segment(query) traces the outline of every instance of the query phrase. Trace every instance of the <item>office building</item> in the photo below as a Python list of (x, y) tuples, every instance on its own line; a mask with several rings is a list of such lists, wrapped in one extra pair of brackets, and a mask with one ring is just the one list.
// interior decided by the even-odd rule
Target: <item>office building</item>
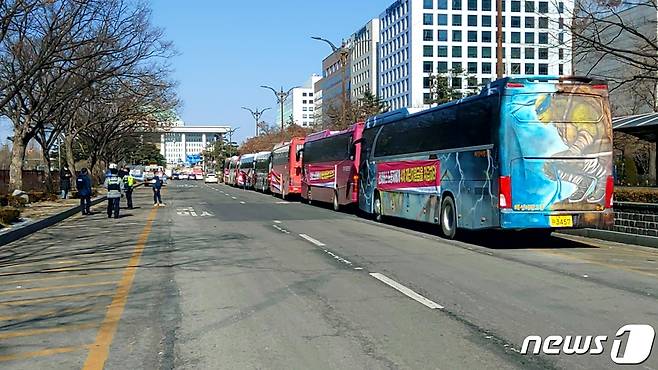
[[(284, 113), (283, 115), (285, 124), (288, 125), (291, 119), (296, 124), (303, 127), (308, 127), (314, 124), (315, 116), (315, 85), (321, 78), (320, 76), (314, 74), (310, 78), (302, 87), (294, 88), (290, 93), (284, 104)], [(281, 114), (280, 107), (277, 116), (277, 127), (281, 127)]]
[(178, 121), (177, 123), (160, 134), (160, 141), (159, 145), (160, 153), (165, 157), (167, 164), (176, 165), (182, 165), (188, 162), (188, 158), (198, 156), (210, 145), (217, 140), (222, 140), (224, 136), (231, 130), (231, 126), (191, 126), (185, 125), (182, 121)]
[(351, 100), (355, 101), (362, 97), (365, 92), (369, 92), (376, 96), (378, 92), (378, 66), (377, 59), (379, 40), (380, 35), (379, 30), (379, 19), (376, 18), (371, 20), (363, 27), (351, 36), (350, 41), (350, 65), (351, 69), (350, 74), (350, 84)]
[[(380, 14), (379, 95), (393, 109), (404, 107), (427, 107), (427, 101), (431, 98), (430, 91), (431, 77), (438, 75), (446, 77), (452, 87), (465, 93), (496, 78), (496, 0), (398, 0)], [(529, 75), (571, 75), (571, 41), (565, 17), (573, 7), (572, 0), (558, 1), (533, 1), (507, 0), (503, 2), (503, 60), (506, 75), (516, 76)]]

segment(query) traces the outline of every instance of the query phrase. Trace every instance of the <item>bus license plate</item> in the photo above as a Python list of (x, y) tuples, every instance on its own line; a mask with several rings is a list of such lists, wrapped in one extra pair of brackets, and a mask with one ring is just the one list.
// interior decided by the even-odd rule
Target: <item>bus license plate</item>
[(566, 215), (568, 216), (549, 216), (549, 223), (551, 227), (573, 227), (573, 219), (571, 215)]

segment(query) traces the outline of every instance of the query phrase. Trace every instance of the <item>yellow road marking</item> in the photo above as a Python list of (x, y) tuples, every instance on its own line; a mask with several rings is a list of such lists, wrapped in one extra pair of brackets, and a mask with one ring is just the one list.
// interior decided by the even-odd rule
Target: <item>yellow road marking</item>
[(105, 281), (103, 282), (98, 282), (83, 284), (64, 285), (60, 286), (43, 287), (33, 288), (19, 289), (4, 291), (0, 291), (0, 295), (8, 295), (20, 293), (26, 293), (46, 291), (54, 290), (71, 289), (88, 287), (97, 286), (110, 285), (114, 285), (118, 283), (115, 281)]
[(90, 346), (86, 345), (81, 346), (69, 347), (51, 348), (42, 350), (27, 352), (18, 353), (6, 355), (0, 355), (0, 362), (8, 361), (21, 360), (27, 359), (35, 357), (46, 356), (64, 353), (68, 353), (87, 349)]
[(91, 346), (86, 360), (83, 366), (83, 370), (102, 370), (109, 354), (109, 350), (125, 307), (134, 279), (136, 271), (151, 230), (153, 221), (156, 217), (158, 208), (153, 208), (148, 215), (147, 222), (136, 244), (128, 266), (124, 272), (123, 277), (116, 290), (116, 292), (108, 309), (103, 322), (100, 327), (95, 341)]
[(85, 274), (79, 274), (67, 275), (59, 274), (62, 276), (50, 276), (38, 278), (15, 280), (4, 281), (0, 280), (0, 284), (12, 285), (15, 284), (22, 284), (34, 282), (38, 282), (56, 280), (72, 279), (93, 277), (115, 275), (121, 273), (121, 271), (114, 271), (110, 272), (105, 272)]
[(92, 323), (74, 324), (62, 325), (60, 326), (47, 328), (33, 329), (22, 330), (16, 331), (12, 331), (0, 333), (0, 340), (20, 337), (40, 335), (71, 331), (83, 330), (96, 327), (98, 326), (98, 323)]
[(99, 293), (95, 293), (68, 295), (55, 296), (39, 298), (35, 298), (16, 300), (0, 302), (0, 307), (5, 306), (19, 306), (27, 304), (43, 303), (61, 301), (65, 301), (69, 302), (85, 300), (89, 298), (105, 297), (112, 296), (114, 292), (101, 292)]

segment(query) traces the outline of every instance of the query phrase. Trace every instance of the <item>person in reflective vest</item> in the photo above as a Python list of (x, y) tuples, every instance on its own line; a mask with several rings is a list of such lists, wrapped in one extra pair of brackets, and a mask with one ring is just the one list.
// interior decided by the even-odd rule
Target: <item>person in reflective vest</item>
[(118, 170), (116, 164), (111, 164), (109, 169), (111, 173), (105, 178), (104, 186), (107, 190), (107, 210), (108, 218), (114, 216), (115, 220), (119, 218), (120, 202), (121, 197), (124, 190), (124, 185), (122, 179), (118, 175)]
[(125, 191), (127, 202), (127, 209), (133, 209), (133, 200), (132, 198), (133, 188), (135, 184), (135, 179), (130, 173), (129, 167), (125, 167), (124, 170), (123, 183)]

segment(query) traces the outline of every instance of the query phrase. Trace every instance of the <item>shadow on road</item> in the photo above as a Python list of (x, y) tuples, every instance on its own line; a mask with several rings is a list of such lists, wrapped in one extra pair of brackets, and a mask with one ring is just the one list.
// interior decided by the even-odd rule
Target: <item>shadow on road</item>
[[(459, 229), (456, 240), (490, 249), (568, 249), (591, 248), (599, 248), (593, 245), (560, 237), (555, 232), (550, 234), (544, 230), (484, 230), (476, 231)], [(440, 237), (440, 226), (436, 225), (395, 218), (387, 217), (384, 222), (385, 224), (412, 230), (433, 236)]]

